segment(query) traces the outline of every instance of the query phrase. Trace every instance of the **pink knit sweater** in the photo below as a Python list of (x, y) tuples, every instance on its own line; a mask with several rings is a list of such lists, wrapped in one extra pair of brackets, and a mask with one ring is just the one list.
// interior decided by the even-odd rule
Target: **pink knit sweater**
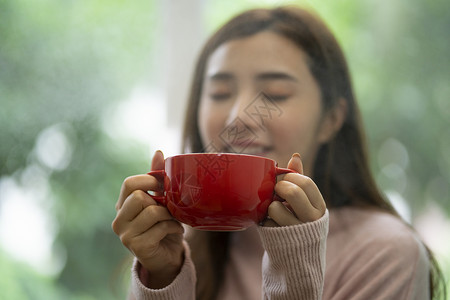
[[(307, 300), (320, 299), (346, 300), (365, 299), (429, 299), (429, 261), (424, 247), (410, 228), (397, 218), (385, 213), (355, 208), (332, 209), (317, 221), (296, 226), (272, 228), (256, 227), (243, 232), (235, 233), (231, 241), (230, 260), (226, 268), (225, 280), (219, 294), (219, 300), (254, 299), (303, 299)], [(195, 269), (190, 257), (190, 250), (186, 243), (186, 257), (180, 273), (170, 285), (162, 289), (154, 290), (146, 288), (141, 282), (138, 275), (139, 263), (135, 261), (132, 271), (131, 299), (195, 299)]]

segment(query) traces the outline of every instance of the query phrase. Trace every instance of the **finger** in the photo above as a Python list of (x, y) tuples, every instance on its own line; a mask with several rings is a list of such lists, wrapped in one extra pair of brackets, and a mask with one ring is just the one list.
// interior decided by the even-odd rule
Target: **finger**
[(149, 229), (159, 222), (167, 221), (170, 220), (174, 220), (168, 209), (162, 206), (155, 205), (151, 205), (142, 210), (129, 224), (130, 228), (132, 227), (136, 235), (141, 234)]
[(268, 212), (269, 217), (273, 220), (280, 226), (287, 226), (296, 225), (301, 223), (297, 217), (284, 205), (280, 202), (278, 201), (274, 201), (269, 205)]
[(324, 213), (326, 209), (326, 205), (322, 195), (318, 187), (311, 178), (301, 174), (289, 173), (283, 179), (283, 180), (291, 182), (295, 184), (300, 187), (304, 191), (312, 205), (317, 209), (323, 213)]
[(288, 209), (295, 214), (291, 205), (286, 201), (281, 201), (282, 204)]
[(131, 176), (125, 179), (122, 185), (118, 200), (116, 204), (116, 210), (119, 210), (122, 206), (126, 199), (132, 192), (136, 190), (149, 191), (149, 190), (153, 191), (157, 191), (161, 190), (161, 185), (155, 177), (150, 175), (145, 174), (143, 175), (139, 175)]
[(184, 229), (179, 222), (172, 220), (169, 221), (164, 221), (158, 224), (146, 231), (138, 235), (131, 232), (126, 232), (120, 235), (121, 242), (137, 257), (146, 255), (154, 249), (158, 248), (159, 244), (167, 235), (172, 234), (184, 234)]
[(126, 222), (130, 222), (147, 207), (151, 205), (155, 205), (158, 203), (153, 199), (145, 192), (141, 190), (136, 190), (129, 195), (125, 201), (122, 207), (118, 212), (116, 217)]
[(288, 163), (287, 168), (293, 170), (297, 171), (298, 173), (303, 174), (303, 166), (301, 158), (299, 153), (294, 153)]
[(161, 150), (157, 150), (154, 155), (152, 159), (151, 168), (152, 172), (154, 170), (163, 170), (164, 168), (164, 155)]
[[(164, 156), (162, 152), (163, 151), (157, 150), (154, 155), (152, 159), (151, 168), (152, 171), (157, 170), (164, 170), (165, 165)], [(158, 196), (162, 196), (164, 192), (160, 191), (161, 192), (156, 191), (151, 195)], [(160, 184), (163, 186), (163, 183)], [(163, 182), (163, 180), (160, 181)], [(162, 187), (161, 190), (163, 189)]]
[(275, 192), (289, 203), (298, 219), (302, 222), (310, 222), (319, 219), (323, 214), (317, 209), (312, 205), (304, 191), (297, 185), (288, 181), (284, 180), (277, 183), (275, 187)]
[(156, 224), (148, 230), (142, 234), (136, 237), (144, 243), (146, 243), (148, 247), (156, 247), (160, 241), (164, 239), (167, 235), (174, 234), (184, 234), (184, 228), (181, 223), (175, 220), (170, 220), (166, 221), (163, 221)]
[(263, 227), (279, 227), (279, 226), (275, 221), (271, 219), (268, 219), (263, 223)]

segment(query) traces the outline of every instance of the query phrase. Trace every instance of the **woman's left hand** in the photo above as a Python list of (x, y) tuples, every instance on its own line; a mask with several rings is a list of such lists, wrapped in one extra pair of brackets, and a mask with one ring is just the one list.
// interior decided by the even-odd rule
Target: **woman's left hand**
[(297, 171), (299, 173), (289, 173), (284, 176), (283, 180), (279, 181), (275, 186), (275, 193), (281, 198), (285, 200), (284, 202), (277, 201), (273, 201), (268, 208), (268, 219), (263, 226), (273, 227), (295, 225), (303, 223), (310, 222), (317, 220), (324, 215), (326, 208), (325, 202), (317, 186), (312, 179), (304, 175), (302, 162), (299, 154), (295, 153), (291, 158), (288, 164), (287, 168)]

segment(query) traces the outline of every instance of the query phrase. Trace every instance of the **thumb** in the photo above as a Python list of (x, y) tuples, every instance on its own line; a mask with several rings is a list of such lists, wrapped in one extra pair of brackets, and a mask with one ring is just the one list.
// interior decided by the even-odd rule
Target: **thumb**
[(293, 170), (297, 171), (298, 173), (303, 174), (303, 166), (301, 158), (299, 153), (294, 153), (288, 163), (287, 168)]
[(164, 155), (161, 150), (157, 150), (154, 155), (152, 159), (151, 168), (152, 172), (154, 170), (160, 170), (164, 169)]

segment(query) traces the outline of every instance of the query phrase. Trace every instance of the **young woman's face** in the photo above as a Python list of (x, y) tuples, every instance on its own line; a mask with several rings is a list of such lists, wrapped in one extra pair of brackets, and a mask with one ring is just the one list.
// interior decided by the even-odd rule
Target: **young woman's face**
[(331, 134), (322, 110), (320, 88), (309, 70), (306, 54), (291, 41), (275, 33), (266, 31), (248, 37), (227, 42), (218, 47), (209, 58), (205, 72), (200, 104), (198, 124), (205, 152), (232, 152), (258, 155), (274, 159), (280, 166), (285, 167), (293, 153), (298, 152), (302, 157), (305, 174), (311, 176), (316, 154), (321, 143), (326, 142)]

